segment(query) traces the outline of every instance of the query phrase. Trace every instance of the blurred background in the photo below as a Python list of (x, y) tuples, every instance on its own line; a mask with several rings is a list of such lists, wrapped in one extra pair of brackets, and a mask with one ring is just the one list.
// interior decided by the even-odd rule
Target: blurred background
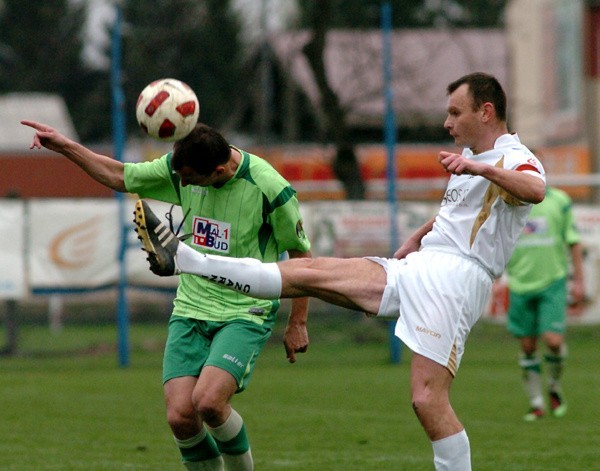
[[(117, 326), (121, 365), (128, 365), (128, 324), (154, 321), (167, 324), (175, 283), (151, 276), (129, 225), (133, 199), (122, 201), (62, 157), (48, 151), (29, 151), (32, 131), (18, 123), (22, 119), (41, 120), (99, 152), (127, 161), (145, 161), (166, 153), (170, 146), (144, 136), (135, 122), (135, 105), (139, 92), (154, 79), (172, 76), (191, 85), (200, 100), (200, 120), (221, 130), (231, 143), (265, 158), (296, 188), (315, 255), (391, 255), (404, 238), (435, 212), (447, 178), (436, 162), (439, 150), (454, 148), (444, 128), (447, 84), (464, 74), (482, 70), (498, 77), (509, 97), (509, 128), (541, 156), (550, 183), (566, 190), (572, 197), (586, 246), (588, 305), (571, 313), (571, 323), (600, 324), (598, 267), (600, 263), (599, 157), (600, 121), (600, 2), (588, 0), (437, 0), (390, 1), (338, 0), (178, 0), (149, 2), (141, 0), (1, 0), (0, 7), (0, 263), (0, 308), (7, 356), (22, 352), (18, 333), (28, 325), (43, 325), (58, 333), (65, 325), (103, 323)], [(505, 301), (501, 296), (492, 303), (485, 318), (503, 323)], [(335, 308), (314, 302), (313, 311), (334, 312)]]

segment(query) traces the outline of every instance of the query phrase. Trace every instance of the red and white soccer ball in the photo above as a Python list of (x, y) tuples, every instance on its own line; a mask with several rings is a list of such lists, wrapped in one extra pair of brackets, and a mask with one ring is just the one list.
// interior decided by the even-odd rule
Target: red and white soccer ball
[(153, 81), (143, 89), (138, 98), (136, 106), (136, 118), (142, 130), (151, 137), (163, 141), (175, 141), (183, 138), (189, 134), (197, 124), (199, 116), (199, 104), (196, 94), (188, 85), (176, 79), (170, 78)]

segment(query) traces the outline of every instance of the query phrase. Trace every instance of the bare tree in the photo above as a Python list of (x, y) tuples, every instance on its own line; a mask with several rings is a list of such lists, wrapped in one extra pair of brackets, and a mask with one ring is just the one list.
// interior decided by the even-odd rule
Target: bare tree
[(322, 106), (322, 111), (325, 117), (326, 132), (334, 141), (336, 148), (336, 154), (333, 166), (334, 173), (344, 187), (347, 199), (358, 200), (365, 198), (365, 186), (360, 173), (354, 146), (351, 140), (346, 118), (346, 113), (341, 105), (337, 95), (331, 88), (327, 78), (324, 60), (324, 55), (327, 31), (331, 23), (332, 5), (330, 0), (320, 0), (318, 8), (314, 8), (312, 19), (313, 27), (311, 40), (304, 46), (303, 51), (310, 65), (321, 96)]

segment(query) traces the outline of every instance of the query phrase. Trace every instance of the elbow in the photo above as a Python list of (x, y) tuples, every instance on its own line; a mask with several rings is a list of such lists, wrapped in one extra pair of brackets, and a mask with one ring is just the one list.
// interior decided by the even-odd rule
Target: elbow
[(98, 181), (107, 187), (115, 191), (123, 193), (127, 191), (124, 180), (124, 172), (117, 172), (115, 173), (110, 173), (103, 176), (99, 176)]
[(544, 183), (540, 181), (538, 185), (537, 183), (533, 188), (532, 186), (532, 193), (530, 201), (531, 203), (536, 204), (540, 203), (544, 200), (546, 193), (546, 187)]

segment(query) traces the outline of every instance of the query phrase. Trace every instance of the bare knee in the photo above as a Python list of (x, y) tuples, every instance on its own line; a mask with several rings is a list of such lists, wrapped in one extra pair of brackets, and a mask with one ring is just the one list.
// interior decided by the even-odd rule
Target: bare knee
[(544, 340), (548, 349), (555, 355), (560, 355), (563, 343), (563, 338), (562, 334), (550, 332), (545, 334), (544, 335)]
[(197, 381), (195, 377), (190, 376), (174, 378), (166, 382), (164, 386), (164, 394), (166, 409), (167, 421), (173, 432), (177, 438), (184, 439), (192, 437), (198, 433), (199, 429), (198, 419), (191, 399), (193, 390)]
[(428, 437), (431, 441), (435, 441), (458, 432), (462, 429), (462, 425), (456, 416), (450, 404), (448, 396), (437, 394), (430, 390), (424, 390), (419, 393), (413, 394), (412, 401), (412, 407), (417, 417)]
[(197, 416), (191, 401), (184, 403), (169, 403), (167, 407), (167, 421), (174, 435), (179, 438), (183, 439), (193, 437), (198, 431), (198, 423)]
[(436, 409), (440, 406), (440, 398), (435, 395), (431, 389), (427, 387), (412, 392), (412, 407), (419, 420), (425, 419), (430, 415), (434, 414)]
[(526, 355), (533, 355), (537, 350), (537, 337), (521, 337), (520, 340), (521, 348), (522, 352)]
[(450, 372), (444, 367), (420, 355), (414, 354), (411, 366), (411, 399), (414, 412), (428, 436), (433, 441), (448, 436), (461, 430), (462, 426), (451, 407), (449, 399), (449, 390), (453, 378)]
[(229, 405), (227, 400), (214, 393), (206, 392), (199, 392), (193, 395), (194, 408), (200, 419), (212, 427), (220, 426), (227, 418), (229, 411)]

